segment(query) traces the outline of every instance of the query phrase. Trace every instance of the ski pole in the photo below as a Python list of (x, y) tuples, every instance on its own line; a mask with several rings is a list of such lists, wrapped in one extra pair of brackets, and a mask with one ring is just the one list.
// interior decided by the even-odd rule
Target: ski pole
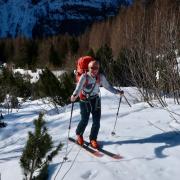
[[(69, 126), (69, 132), (71, 128), (72, 116), (73, 112), (74, 102), (72, 102), (71, 111), (70, 119)], [(68, 136), (69, 138), (69, 133)]]
[(123, 95), (126, 101), (130, 107), (132, 107), (128, 100), (127, 99), (125, 95)]
[(67, 144), (66, 150), (66, 154), (64, 158), (65, 162), (68, 158), (67, 157), (68, 144), (70, 132), (72, 119), (73, 110), (74, 106), (74, 102), (72, 102), (71, 111), (69, 124), (68, 131)]
[(122, 100), (122, 96), (120, 96), (120, 98), (118, 108), (116, 115), (116, 120), (115, 121), (113, 130), (111, 134), (113, 137), (115, 134), (115, 129), (116, 125), (119, 112), (120, 106)]

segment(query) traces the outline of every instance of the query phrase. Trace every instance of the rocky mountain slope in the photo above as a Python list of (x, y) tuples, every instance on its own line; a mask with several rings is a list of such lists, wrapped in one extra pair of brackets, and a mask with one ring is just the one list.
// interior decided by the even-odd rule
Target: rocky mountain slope
[(130, 4), (130, 0), (0, 0), (0, 37), (16, 37), (19, 35), (27, 37), (44, 37), (60, 33), (65, 33), (67, 32), (71, 34), (78, 34), (84, 31), (85, 28), (93, 22), (96, 21), (102, 20), (110, 16), (114, 16), (118, 11), (121, 5), (126, 6)]

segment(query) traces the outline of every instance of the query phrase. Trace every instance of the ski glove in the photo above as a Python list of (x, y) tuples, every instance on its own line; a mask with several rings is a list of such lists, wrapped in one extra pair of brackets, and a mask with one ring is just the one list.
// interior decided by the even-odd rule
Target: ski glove
[(70, 100), (71, 98), (71, 102), (77, 101), (76, 100), (78, 97), (78, 95), (71, 95)]
[(124, 91), (123, 90), (119, 90), (119, 93), (122, 97), (124, 95)]

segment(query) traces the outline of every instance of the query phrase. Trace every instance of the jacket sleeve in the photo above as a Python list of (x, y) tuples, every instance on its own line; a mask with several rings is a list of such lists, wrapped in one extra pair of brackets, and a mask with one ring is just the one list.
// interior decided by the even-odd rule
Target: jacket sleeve
[(82, 74), (79, 80), (79, 81), (76, 86), (75, 91), (74, 89), (73, 95), (79, 95), (81, 91), (82, 90), (86, 80), (86, 75), (84, 74)]
[(102, 86), (106, 89), (112, 93), (117, 94), (119, 93), (119, 90), (114, 88), (107, 80), (103, 74), (101, 74), (100, 77), (100, 81)]

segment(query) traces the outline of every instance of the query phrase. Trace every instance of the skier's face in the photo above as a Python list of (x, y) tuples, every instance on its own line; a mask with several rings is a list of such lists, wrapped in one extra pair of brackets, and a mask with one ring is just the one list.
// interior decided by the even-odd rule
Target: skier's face
[(91, 75), (95, 77), (98, 73), (99, 71), (99, 66), (91, 66), (93, 67), (89, 67), (89, 72), (90, 70)]

